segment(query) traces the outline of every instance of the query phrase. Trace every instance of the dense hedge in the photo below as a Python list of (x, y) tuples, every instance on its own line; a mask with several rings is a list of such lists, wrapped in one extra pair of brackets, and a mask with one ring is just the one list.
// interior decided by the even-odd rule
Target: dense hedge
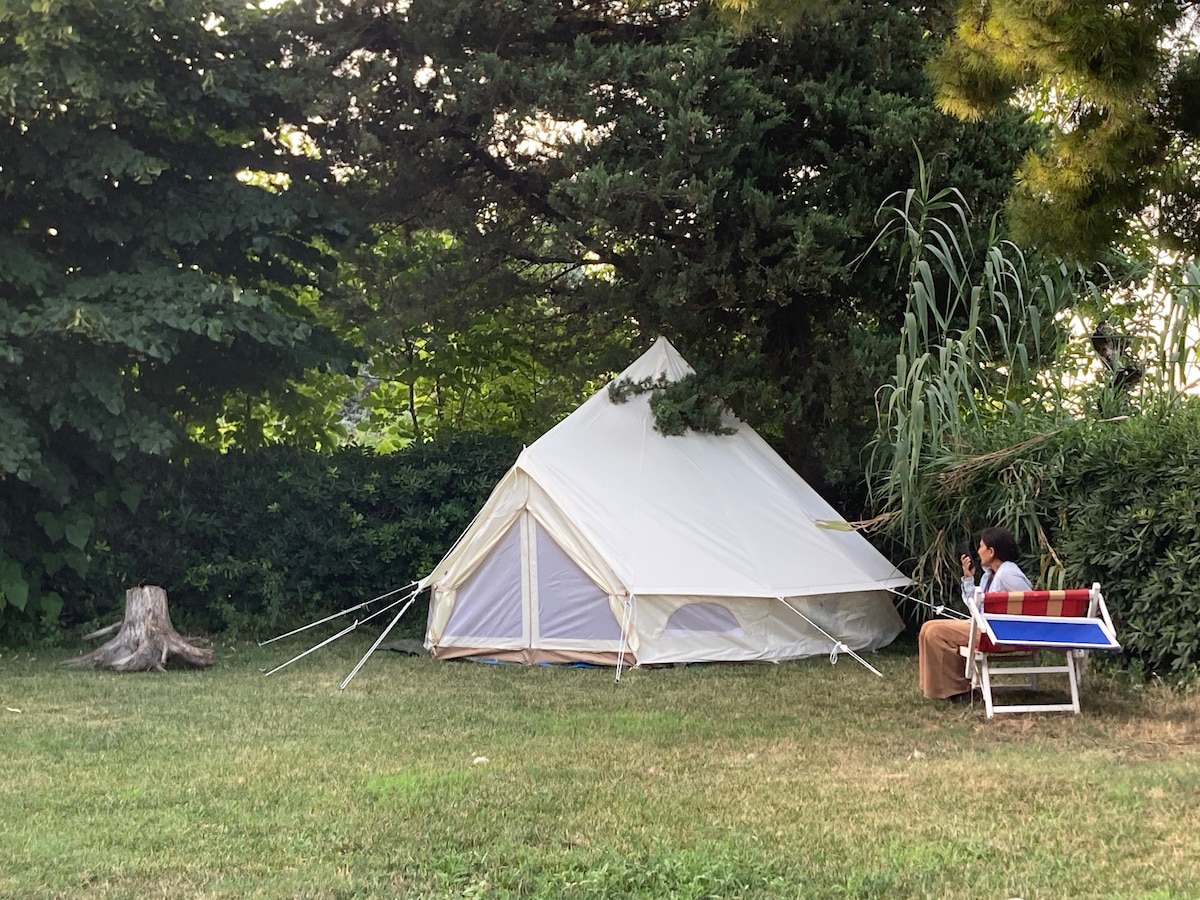
[(1047, 483), (1048, 512), (1056, 513), (1057, 550), (1064, 563), (1066, 581), (1083, 584), (1100, 581), (1123, 646), (1125, 666), (1136, 676), (1158, 675), (1172, 680), (1193, 679), (1200, 671), (1200, 483), (1200, 405), (1194, 404), (1165, 418), (1144, 416), (1117, 423), (1094, 423), (1068, 433), (1054, 459), (1057, 469)]
[[(96, 523), (87, 566), (62, 565), (55, 588), (64, 596), (63, 620), (68, 624), (108, 623), (120, 615), (125, 588), (136, 583), (157, 583), (167, 588), (178, 627), (239, 637), (267, 637), (399, 587), (427, 573), (464, 529), (520, 449), (515, 438), (460, 435), (385, 456), (352, 447), (326, 457), (281, 446), (248, 453), (200, 455), (184, 465), (146, 459), (125, 475), (126, 495), (142, 495), (134, 511), (118, 505)], [(1036, 521), (1042, 536), (1020, 535), (1027, 550), (1039, 543), (1040, 568), (1029, 555), (1024, 562), (1036, 579), (1077, 586), (1101, 581), (1125, 651), (1116, 662), (1135, 676), (1187, 680), (1200, 674), (1200, 422), (1200, 404), (1193, 403), (1164, 417), (1146, 415), (1119, 422), (1081, 422), (1015, 456), (1002, 456), (956, 487), (975, 516), (971, 529), (1010, 517)], [(417, 607), (402, 622), (400, 633), (417, 634), (424, 630), (424, 609)]]
[[(1013, 524), (1027, 554), (1021, 563), (1041, 587), (1084, 586), (1100, 582), (1124, 649), (1116, 664), (1138, 678), (1158, 675), (1172, 681), (1194, 679), (1200, 672), (1200, 501), (1200, 404), (1192, 403), (1163, 416), (1146, 414), (1121, 421), (1084, 421), (1056, 433), (1017, 454), (995, 454), (995, 464), (973, 466), (970, 480), (951, 479), (956, 507), (970, 511), (971, 521), (950, 536), (956, 542), (987, 524)], [(944, 503), (948, 521), (952, 520), (949, 495)]]
[[(136, 474), (145, 491), (135, 510), (99, 523), (86, 588), (76, 584), (63, 615), (80, 624), (120, 617), (125, 587), (143, 582), (166, 587), (173, 617), (180, 628), (245, 637), (267, 637), (405, 585), (427, 573), (469, 523), (503, 473), (512, 465), (521, 446), (514, 438), (463, 434), (384, 456), (354, 447), (327, 456), (285, 447), (193, 457), (185, 466), (148, 459), (140, 463)], [(414, 606), (398, 633), (418, 633), (424, 629), (424, 610)]]

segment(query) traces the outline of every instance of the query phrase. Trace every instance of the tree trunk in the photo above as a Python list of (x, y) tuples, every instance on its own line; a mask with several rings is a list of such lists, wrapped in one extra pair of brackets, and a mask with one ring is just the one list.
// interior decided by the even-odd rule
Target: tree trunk
[(135, 671), (164, 671), (168, 668), (206, 668), (212, 665), (212, 651), (195, 646), (179, 635), (171, 623), (167, 608), (167, 595), (163, 588), (155, 586), (140, 586), (127, 590), (125, 614), (117, 636), (87, 655), (64, 661), (62, 665), (72, 667), (87, 667), (124, 672)]

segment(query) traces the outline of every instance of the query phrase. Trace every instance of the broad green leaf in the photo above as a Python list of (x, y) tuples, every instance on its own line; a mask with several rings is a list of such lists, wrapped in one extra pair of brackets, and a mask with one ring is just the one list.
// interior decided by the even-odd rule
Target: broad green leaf
[(29, 585), (23, 574), (19, 565), (14, 560), (0, 560), (0, 593), (8, 604), (20, 610), (24, 610), (29, 596)]
[(64, 519), (61, 515), (48, 511), (42, 511), (35, 514), (35, 520), (43, 529), (46, 534), (54, 543), (62, 540), (65, 534), (65, 523)]
[(120, 498), (125, 505), (131, 512), (136, 513), (145, 493), (145, 489), (142, 485), (132, 484), (126, 487), (121, 491)]
[(86, 513), (79, 513), (72, 516), (65, 526), (64, 532), (69, 544), (81, 550), (85, 548), (94, 526), (94, 519)]
[(63, 598), (57, 592), (51, 592), (41, 596), (41, 609), (48, 620), (57, 620), (62, 611), (64, 604)]

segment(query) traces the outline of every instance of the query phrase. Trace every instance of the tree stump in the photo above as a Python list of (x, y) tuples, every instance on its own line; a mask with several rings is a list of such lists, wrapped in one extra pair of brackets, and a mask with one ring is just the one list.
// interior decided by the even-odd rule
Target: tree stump
[(212, 651), (198, 647), (179, 635), (172, 625), (167, 608), (167, 595), (163, 588), (155, 586), (139, 586), (127, 590), (125, 614), (116, 637), (86, 655), (64, 661), (61, 665), (71, 667), (86, 667), (124, 672), (139, 671), (165, 671), (168, 667), (187, 668), (206, 668), (212, 665)]

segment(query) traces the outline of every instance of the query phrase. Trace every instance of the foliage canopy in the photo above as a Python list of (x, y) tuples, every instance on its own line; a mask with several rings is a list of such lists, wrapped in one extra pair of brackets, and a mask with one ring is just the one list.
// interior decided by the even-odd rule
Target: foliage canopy
[(978, 118), (1011, 101), (1021, 102), (1054, 127), (1052, 139), (1023, 163), (1013, 205), (1013, 221), (1020, 237), (1077, 259), (1088, 259), (1144, 230), (1162, 248), (1191, 255), (1200, 253), (1200, 100), (1200, 55), (1195, 44), (1195, 4), (1176, 0), (1138, 0), (1121, 4), (995, 0), (987, 3), (962, 2), (957, 9), (957, 26), (930, 68), (942, 108), (966, 118)]
[[(1018, 106), (1048, 128), (1048, 139), (1031, 149), (1020, 169), (1010, 203), (1010, 220), (1016, 239), (1086, 264), (1114, 247), (1144, 249), (1143, 244), (1191, 256), (1200, 251), (1200, 161), (1196, 147), (1200, 131), (1200, 61), (1195, 4), (1184, 0), (1136, 0), (1122, 4), (1061, 0), (960, 0), (941, 6), (950, 17), (935, 33), (943, 46), (927, 65), (942, 109), (972, 122)], [(764, 23), (787, 33), (815, 23), (844, 22), (856, 15), (856, 2), (817, 3), (812, 0), (716, 0), (727, 18), (745, 28)]]
[[(411, 262), (401, 291), (375, 307), (384, 318), (457, 330), (481, 312), (537, 328), (540, 314), (577, 335), (667, 334), (743, 416), (784, 443), (789, 460), (817, 484), (855, 478), (858, 450), (872, 426), (871, 396), (884, 350), (879, 338), (893, 329), (904, 305), (889, 268), (873, 262), (854, 267), (882, 197), (912, 183), (917, 145), (985, 212), (1006, 195), (1012, 170), (1036, 133), (1012, 116), (981, 124), (963, 123), (936, 111), (922, 65), (937, 46), (928, 36), (941, 20), (925, 5), (862, 5), (835, 27), (813, 27), (784, 39), (765, 33), (733, 34), (701, 4), (656, 2), (634, 5), (548, 0), (488, 4), (418, 0), (403, 7), (371, 2), (339, 7), (302, 43), (312, 62), (339, 73), (315, 139), (357, 180), (359, 209), (400, 247), (443, 235), (445, 251)], [(568, 359), (581, 344), (558, 342)]]
[[(303, 120), (304, 87), (289, 70), (270, 19), (226, 0), (133, 4), (111, 0), (4, 4), (0, 14), (0, 293), (0, 603), (55, 615), (62, 600), (42, 590), (45, 575), (65, 562), (82, 568), (95, 497), (116, 460), (135, 452), (167, 454), (189, 431), (212, 430), (218, 421), (240, 423), (243, 440), (253, 443), (264, 427), (252, 401), (271, 390), (286, 408), (286, 385), (310, 367), (342, 361), (346, 352), (311, 309), (318, 291), (332, 284), (336, 262), (329, 249), (349, 236), (345, 221), (324, 202), (321, 168), (293, 152), (285, 139), (287, 124)], [(46, 533), (41, 538), (12, 530), (36, 517)], [(43, 557), (47, 537), (56, 550)]]

